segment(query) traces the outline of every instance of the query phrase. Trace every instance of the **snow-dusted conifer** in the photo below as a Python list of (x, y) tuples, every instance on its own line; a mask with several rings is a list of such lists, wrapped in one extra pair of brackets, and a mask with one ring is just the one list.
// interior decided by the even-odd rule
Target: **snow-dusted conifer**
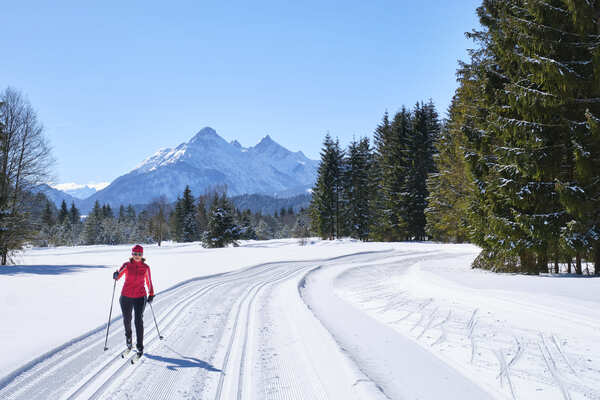
[(190, 186), (186, 186), (181, 201), (182, 225), (181, 238), (183, 242), (191, 242), (198, 239), (198, 231), (196, 217), (196, 211), (195, 200), (189, 187)]
[(346, 213), (344, 213), (347, 220), (347, 228), (350, 236), (365, 241), (369, 238), (370, 224), (371, 176), (372, 156), (368, 138), (361, 138), (359, 141), (353, 140), (350, 144), (346, 153), (347, 157), (345, 163), (346, 167), (345, 172), (345, 183), (344, 192)]
[(203, 240), (203, 246), (211, 248), (224, 247), (230, 244), (236, 245), (239, 238), (239, 226), (235, 225), (233, 207), (227, 198), (225, 192), (221, 196), (215, 195), (215, 199), (212, 203), (209, 214), (208, 227)]
[(333, 141), (328, 133), (324, 141), (321, 153), (321, 160), (318, 171), (317, 181), (312, 193), (311, 206), (311, 214), (314, 230), (324, 239), (328, 239), (332, 240), (340, 235), (340, 231), (342, 223), (341, 218), (342, 210), (342, 201), (343, 181), (342, 177), (343, 163), (343, 152), (340, 148), (339, 144), (339, 140)]
[(430, 173), (427, 180), (427, 185), (429, 196), (427, 200), (428, 204), (425, 213), (427, 222), (426, 229), (427, 234), (434, 240), (456, 242), (460, 243), (469, 240), (469, 227), (471, 222), (468, 216), (469, 205), (474, 195), (475, 189), (472, 176), (466, 164), (464, 146), (465, 139), (464, 134), (464, 105), (463, 98), (457, 90), (448, 112), (449, 117), (441, 130), (436, 142), (436, 151), (434, 158), (436, 172)]

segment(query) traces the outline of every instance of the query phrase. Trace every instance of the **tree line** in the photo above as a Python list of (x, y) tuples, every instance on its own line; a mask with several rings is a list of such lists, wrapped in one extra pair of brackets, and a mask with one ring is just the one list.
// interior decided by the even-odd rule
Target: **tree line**
[(448, 119), (437, 142), (437, 172), (429, 177), (428, 233), (435, 239), (451, 241), (471, 241), (484, 249), (474, 266), (495, 270), (531, 273), (548, 272), (549, 267), (557, 274), (565, 264), (569, 273), (582, 274), (582, 261), (594, 262), (596, 275), (600, 275), (600, 71), (600, 4), (595, 1), (573, 1), (561, 0), (533, 1), (511, 0), (497, 1), (485, 0), (477, 11), (482, 28), (467, 34), (477, 45), (470, 53), (470, 60), (461, 64), (457, 74), (460, 84), (451, 103)]
[(290, 237), (309, 237), (307, 211), (302, 209), (297, 213), (291, 207), (282, 209), (272, 215), (264, 215), (259, 212), (253, 213), (249, 210), (241, 211), (233, 206), (223, 188), (210, 190), (196, 198), (187, 186), (175, 203), (169, 203), (165, 197), (156, 198), (137, 213), (132, 205), (121, 205), (116, 213), (108, 204), (101, 205), (97, 200), (89, 215), (82, 217), (74, 203), (68, 206), (64, 200), (58, 209), (42, 194), (38, 194), (38, 202), (44, 204), (36, 214), (33, 225), (37, 226), (36, 234), (30, 242), (36, 246), (112, 245), (130, 243), (156, 243), (160, 246), (163, 241), (191, 242), (200, 241), (206, 248), (223, 247), (232, 244), (236, 246), (239, 240), (261, 240)]
[(323, 145), (317, 180), (312, 192), (310, 210), (312, 230), (324, 239), (332, 239), (347, 236), (362, 240), (390, 241), (427, 239), (425, 211), (429, 194), (426, 179), (428, 175), (435, 172), (434, 156), (435, 144), (442, 125), (432, 100), (427, 103), (418, 102), (411, 111), (404, 107), (391, 118), (386, 112), (375, 130), (373, 148), (367, 137), (352, 141), (344, 151), (340, 146), (339, 140), (333, 140), (327, 133)]

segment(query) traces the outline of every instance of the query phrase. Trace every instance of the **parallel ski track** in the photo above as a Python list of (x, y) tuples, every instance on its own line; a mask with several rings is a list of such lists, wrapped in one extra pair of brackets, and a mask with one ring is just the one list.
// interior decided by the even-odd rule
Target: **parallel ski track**
[[(234, 282), (248, 280), (272, 271), (284, 265), (295, 263), (299, 264), (329, 262), (344, 258), (376, 253), (386, 253), (390, 250), (353, 253), (328, 259), (287, 261), (260, 264), (243, 270), (222, 274), (212, 277), (194, 278), (173, 287), (159, 298), (164, 301), (174, 296), (180, 296), (189, 291), (193, 293), (172, 305), (169, 309), (157, 317), (160, 325), (168, 328), (190, 304), (218, 287)], [(0, 387), (0, 399), (15, 399), (42, 380), (51, 378), (56, 370), (73, 361), (79, 356), (87, 354), (94, 345), (99, 346), (105, 340), (104, 335), (98, 335), (99, 328), (77, 339), (67, 347), (50, 353), (48, 357), (35, 361)], [(59, 398), (75, 399), (85, 392), (94, 391), (90, 398), (98, 398), (118, 378), (126, 371), (132, 372), (143, 360), (132, 366), (129, 361), (130, 357), (123, 361), (120, 351), (89, 374), (76, 387)], [(304, 266), (276, 274), (269, 280), (257, 282), (250, 288), (239, 302), (231, 337), (222, 368), (223, 372), (228, 368), (229, 358), (237, 333), (244, 302), (253, 294), (246, 309), (246, 319), (250, 318), (253, 303), (259, 292), (267, 285), (283, 280), (308, 267)], [(157, 342), (158, 336), (154, 327), (147, 326), (152, 335), (147, 342), (147, 348), (151, 348)], [(241, 399), (244, 375), (243, 370), (244, 366), (240, 365), (237, 399)], [(248, 333), (247, 323), (242, 350), (241, 364), (245, 363)], [(215, 399), (221, 399), (225, 373), (222, 372), (219, 382)], [(109, 338), (122, 334), (122, 327), (113, 330)], [(109, 372), (120, 359), (123, 363), (114, 372)], [(95, 335), (99, 336), (89, 343), (85, 341)], [(55, 357), (57, 353), (67, 351), (59, 357)], [(198, 290), (197, 283), (205, 284)], [(122, 318), (117, 316), (111, 323)], [(271, 266), (265, 270), (258, 267)], [(208, 283), (207, 279), (218, 280)], [(15, 384), (16, 388), (10, 388), (11, 384)], [(109, 374), (108, 378), (98, 379)], [(7, 389), (9, 393), (1, 393)]]
[[(377, 259), (381, 253), (390, 253), (389, 249), (382, 251), (367, 251), (335, 257), (329, 259), (313, 260), (286, 261), (264, 264), (260, 265), (274, 265), (269, 269), (265, 269), (251, 276), (265, 275), (279, 267), (290, 267), (294, 264), (299, 264), (303, 266), (278, 272), (271, 276), (265, 276), (266, 280), (259, 281), (245, 289), (228, 313), (231, 317), (235, 313), (233, 325), (229, 330), (229, 337), (220, 340), (229, 343), (222, 362), (220, 375), (216, 390), (215, 399), (230, 400), (223, 398), (223, 390), (228, 376), (234, 374), (232, 379), (237, 385), (237, 400), (242, 399), (244, 381), (247, 365), (246, 360), (249, 332), (249, 322), (255, 300), (264, 287), (270, 284), (275, 284), (292, 276), (303, 270), (314, 268), (314, 265), (332, 262), (349, 257), (372, 255)], [(163, 379), (159, 379), (162, 383), (159, 393), (169, 393), (174, 375), (170, 374)], [(238, 351), (240, 363), (239, 368), (232, 367), (234, 371), (230, 371), (230, 356), (233, 351)], [(111, 382), (106, 382), (91, 398), (97, 398), (112, 387)], [(234, 342), (243, 334), (244, 339), (241, 349), (234, 348)], [(150, 398), (161, 398), (157, 393), (153, 393)], [(243, 317), (245, 308), (246, 323), (242, 323)], [(116, 373), (112, 380), (116, 380), (120, 374)], [(133, 371), (133, 369), (122, 368), (126, 371)], [(240, 325), (245, 327), (241, 333)], [(208, 393), (204, 393), (203, 398), (209, 395)], [(223, 332), (226, 333), (226, 327)]]
[[(72, 350), (67, 350), (65, 354), (50, 360), (42, 360), (21, 374), (30, 375), (18, 380), (18, 385), (8, 393), (1, 393), (10, 386), (10, 382), (6, 384), (4, 388), (0, 388), (0, 399), (15, 399), (23, 393), (45, 378), (51, 377), (54, 372), (66, 364), (71, 362), (79, 356), (88, 352), (97, 345), (99, 349), (105, 339), (104, 334), (100, 336), (91, 342), (86, 342), (87, 337), (82, 339), (71, 345)], [(233, 276), (229, 279), (208, 283), (199, 289), (194, 285), (200, 282), (206, 284), (204, 280), (192, 280), (187, 284), (158, 298), (164, 301), (174, 296), (183, 296), (183, 299), (176, 303), (167, 310), (157, 317), (159, 325), (163, 325), (173, 312), (178, 311), (171, 319), (175, 319), (184, 308), (180, 307), (183, 303), (187, 304), (192, 300), (205, 294), (209, 291), (225, 284), (241, 280), (247, 280), (270, 271), (278, 267), (282, 263), (270, 263), (266, 265), (274, 265), (270, 268), (255, 271), (256, 266), (246, 270), (234, 272), (230, 275), (242, 275), (240, 276)], [(84, 389), (90, 385), (92, 380), (108, 369), (115, 361), (122, 360), (120, 351), (100, 366), (90, 379), (86, 380), (76, 393), (80, 393)], [(118, 327), (108, 337), (112, 338), (116, 335), (122, 335), (123, 327)], [(152, 338), (146, 343), (150, 344), (155, 338), (155, 328), (148, 325)], [(46, 362), (42, 371), (35, 372), (39, 364), (42, 364)], [(191, 296), (185, 296), (185, 292), (192, 292), (196, 290)], [(217, 280), (225, 278), (220, 276)], [(73, 398), (74, 393), (68, 398)], [(98, 333), (94, 332), (91, 336)]]
[(303, 269), (310, 268), (307, 266), (303, 266), (277, 275), (270, 280), (259, 282), (250, 288), (240, 301), (236, 313), (235, 322), (233, 326), (227, 350), (222, 364), (221, 373), (215, 396), (215, 400), (222, 400), (224, 384), (228, 369), (230, 369), (229, 362), (235, 340), (239, 335), (243, 335), (244, 339), (241, 351), (240, 363), (237, 381), (237, 399), (242, 399), (243, 383), (245, 363), (247, 348), (249, 323), (244, 324), (243, 332), (240, 332), (239, 325), (241, 313), (246, 308), (246, 321), (249, 321), (252, 309), (252, 305), (260, 291), (268, 284), (273, 284), (286, 279), (292, 276)]
[[(99, 384), (95, 392), (88, 398), (93, 399), (98, 398), (110, 385), (114, 381), (126, 370), (130, 371), (141, 363), (139, 362), (131, 366), (129, 359), (107, 378), (98, 382), (96, 382), (111, 366), (117, 360), (122, 359), (119, 353), (107, 363), (102, 366), (94, 375), (82, 383), (75, 392), (66, 398), (69, 400), (75, 399), (90, 387), (93, 383)], [(168, 326), (176, 320), (187, 307), (190, 304), (218, 287), (237, 281), (250, 279), (258, 275), (263, 274), (279, 267), (279, 265), (276, 265), (271, 268), (257, 272), (248, 276), (243, 276), (216, 282), (203, 287), (190, 296), (180, 301), (161, 317), (161, 323), (174, 312), (176, 313), (169, 320), (167, 325), (163, 324), (161, 325)], [(153, 328), (152, 336), (147, 342), (148, 349), (157, 341), (158, 336)]]

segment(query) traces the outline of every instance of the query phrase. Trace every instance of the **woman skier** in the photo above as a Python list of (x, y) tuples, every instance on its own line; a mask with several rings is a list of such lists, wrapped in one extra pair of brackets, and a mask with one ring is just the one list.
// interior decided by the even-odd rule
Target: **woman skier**
[[(131, 327), (132, 313), (133, 309), (135, 312), (135, 324), (137, 341), (136, 344), (138, 358), (142, 356), (143, 352), (143, 338), (144, 334), (143, 319), (143, 314), (146, 302), (151, 303), (154, 297), (154, 293), (149, 266), (145, 262), (143, 255), (143, 246), (137, 245), (132, 248), (132, 256), (129, 261), (124, 263), (120, 269), (114, 272), (113, 279), (118, 280), (125, 274), (125, 279), (120, 298), (120, 305), (122, 310), (125, 332), (127, 348), (126, 353), (132, 349), (132, 331)], [(146, 298), (145, 284), (148, 288), (150, 295)]]

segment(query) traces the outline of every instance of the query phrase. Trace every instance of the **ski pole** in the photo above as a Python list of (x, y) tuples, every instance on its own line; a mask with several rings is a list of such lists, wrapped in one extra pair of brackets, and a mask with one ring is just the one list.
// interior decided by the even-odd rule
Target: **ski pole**
[(104, 351), (108, 350), (107, 343), (110, 325), (110, 323), (112, 312), (114, 300), (114, 296), (116, 285), (116, 278), (114, 281), (113, 291), (111, 299), (111, 304), (108, 321), (107, 328), (105, 343), (104, 347)]
[(153, 309), (152, 304), (151, 302), (147, 303), (149, 304), (152, 312), (154, 321), (156, 326), (157, 332), (160, 340), (163, 340), (164, 338), (165, 337), (161, 336), (159, 331), (158, 326)]

